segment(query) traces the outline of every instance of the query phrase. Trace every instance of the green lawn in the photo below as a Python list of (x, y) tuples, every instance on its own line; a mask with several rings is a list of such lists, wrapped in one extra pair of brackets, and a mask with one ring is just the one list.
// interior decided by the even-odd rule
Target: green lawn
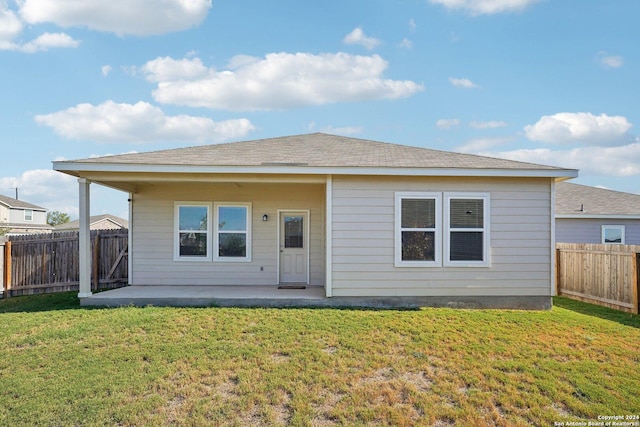
[(16, 298), (0, 301), (0, 425), (315, 425), (549, 425), (565, 421), (596, 421), (600, 415), (634, 415), (640, 413), (640, 317), (559, 298), (552, 311), (466, 310), (442, 309), (402, 310), (155, 308), (81, 309), (73, 293), (63, 294)]

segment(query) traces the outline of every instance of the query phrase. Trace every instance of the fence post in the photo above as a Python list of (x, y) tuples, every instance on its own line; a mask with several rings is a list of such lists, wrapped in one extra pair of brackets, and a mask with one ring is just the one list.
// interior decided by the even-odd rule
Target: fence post
[(95, 236), (93, 243), (93, 249), (92, 272), (92, 291), (97, 291), (99, 288), (99, 275), (100, 253), (100, 234), (97, 230)]
[(9, 239), (5, 244), (4, 265), (4, 284), (5, 282), (4, 297), (9, 299), (11, 296), (12, 268), (12, 261), (11, 254), (12, 250), (11, 249), (12, 243)]
[(638, 253), (633, 252), (633, 257), (632, 266), (633, 272), (632, 295), (632, 301), (634, 306), (633, 310), (635, 314), (640, 314), (640, 305), (638, 300), (639, 294), (639, 288), (640, 284), (638, 278)]
[(561, 263), (560, 256), (561, 252), (559, 248), (555, 248), (556, 253), (555, 262), (556, 266), (555, 270), (556, 274), (555, 289), (555, 295), (558, 296), (560, 295), (561, 283), (560, 284), (561, 276)]

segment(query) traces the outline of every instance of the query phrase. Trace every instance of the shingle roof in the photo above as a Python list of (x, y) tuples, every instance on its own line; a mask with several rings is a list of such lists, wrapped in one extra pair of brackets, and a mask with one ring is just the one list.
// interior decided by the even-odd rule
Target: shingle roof
[(9, 207), (13, 208), (22, 209), (31, 209), (45, 211), (48, 209), (36, 205), (6, 196), (0, 194), (0, 203), (4, 204)]
[(593, 215), (609, 215), (613, 216), (618, 215), (633, 215), (640, 216), (640, 195), (604, 189), (565, 182), (561, 182), (556, 185), (556, 215), (586, 216)]
[[(120, 225), (124, 228), (128, 228), (128, 221), (122, 218), (109, 214), (101, 214), (103, 215), (90, 216), (89, 221), (90, 225), (97, 223), (106, 219)], [(55, 226), (56, 231), (68, 230), (79, 229), (79, 220), (76, 220)]]
[(290, 166), (313, 167), (354, 167), (397, 168), (440, 168), (485, 169), (551, 170), (565, 170), (555, 167), (468, 154), (449, 152), (318, 133), (221, 144), (209, 145), (149, 152), (117, 155), (71, 161), (66, 163), (133, 165), (227, 166)]

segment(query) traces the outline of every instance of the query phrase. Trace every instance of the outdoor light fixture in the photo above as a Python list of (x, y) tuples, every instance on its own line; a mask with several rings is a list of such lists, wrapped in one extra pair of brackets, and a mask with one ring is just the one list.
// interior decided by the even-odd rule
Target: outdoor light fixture
[(266, 214), (265, 213), (262, 217), (262, 221), (266, 222), (268, 219), (268, 215)]

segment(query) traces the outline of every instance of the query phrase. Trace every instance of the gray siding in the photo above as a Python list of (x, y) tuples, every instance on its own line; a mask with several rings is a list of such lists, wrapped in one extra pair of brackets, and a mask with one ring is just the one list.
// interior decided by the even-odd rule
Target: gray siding
[[(344, 177), (333, 176), (333, 249), (332, 253), (333, 275), (333, 296), (464, 296), (473, 295), (502, 296), (551, 296), (551, 260), (551, 183), (549, 179), (415, 178)], [(394, 215), (395, 193), (404, 191), (446, 192), (490, 192), (490, 267), (394, 267)]]
[[(275, 285), (277, 281), (278, 242), (277, 229), (279, 209), (298, 209), (310, 211), (310, 285), (324, 285), (325, 277), (324, 237), (325, 221), (324, 208), (325, 192), (324, 185), (239, 183), (221, 183), (217, 184), (169, 185), (143, 187), (134, 195), (132, 220), (133, 234), (131, 255), (132, 259), (131, 284), (139, 285)], [(229, 202), (252, 202), (252, 262), (201, 262), (173, 261), (174, 225), (174, 201)], [(270, 217), (266, 223), (262, 221), (263, 213)]]
[(625, 244), (640, 245), (640, 220), (598, 219), (566, 218), (558, 218), (556, 221), (556, 241), (566, 243), (592, 243), (601, 244), (601, 225), (625, 225)]

